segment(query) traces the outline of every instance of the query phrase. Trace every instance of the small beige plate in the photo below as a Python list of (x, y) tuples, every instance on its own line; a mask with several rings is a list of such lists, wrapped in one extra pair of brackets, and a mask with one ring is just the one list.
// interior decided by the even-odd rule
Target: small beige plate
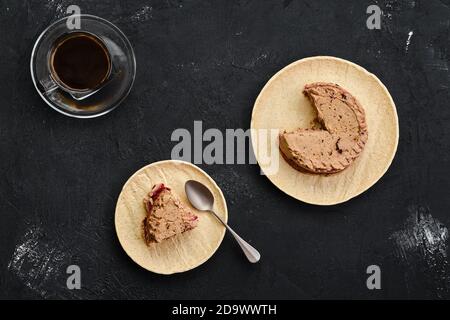
[[(212, 214), (198, 211), (191, 206), (184, 191), (184, 185), (187, 180), (193, 179), (205, 184), (213, 193), (215, 200), (214, 209), (226, 222), (228, 217), (226, 202), (221, 190), (209, 175), (196, 166), (187, 162), (174, 160), (167, 160), (151, 164), (141, 169), (131, 176), (124, 186), (117, 202), (115, 218), (116, 233), (123, 248), (133, 261), (149, 271), (162, 274), (170, 274), (182, 272), (195, 268), (209, 259), (219, 247), (225, 234), (225, 229)], [(165, 241), (147, 246), (144, 242), (142, 235), (142, 222), (146, 214), (143, 204), (143, 199), (151, 189), (153, 185), (160, 182), (164, 183), (173, 190), (187, 207), (191, 208), (194, 213), (199, 216), (199, 223), (197, 227), (184, 233), (165, 240)]]
[(273, 151), (279, 163), (279, 169), (273, 174), (267, 176), (277, 187), (292, 197), (307, 203), (321, 205), (331, 205), (345, 202), (367, 190), (381, 178), (389, 167), (393, 159), (397, 148), (399, 135), (398, 120), (395, 105), (388, 91), (378, 78), (361, 67), (351, 62), (333, 57), (320, 56), (299, 60), (287, 66), (272, 77), (260, 93), (254, 105), (251, 122), (251, 129), (280, 129), (292, 130), (300, 127), (305, 128), (310, 127), (315, 113), (309, 101), (302, 93), (305, 84), (316, 82), (330, 82), (338, 84), (354, 95), (362, 105), (365, 110), (369, 133), (368, 141), (363, 152), (350, 167), (339, 173), (331, 175), (315, 175), (302, 173), (292, 168), (281, 155), (277, 146), (274, 151), (269, 142), (263, 147), (259, 144), (257, 135), (252, 131), (252, 142), (255, 147), (256, 157), (263, 172), (269, 172), (263, 163), (261, 151), (266, 155), (271, 155)]

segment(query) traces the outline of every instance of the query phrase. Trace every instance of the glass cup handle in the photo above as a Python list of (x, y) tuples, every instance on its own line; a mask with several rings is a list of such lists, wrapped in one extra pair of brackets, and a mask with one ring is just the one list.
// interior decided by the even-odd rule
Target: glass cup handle
[(45, 91), (44, 93), (47, 95), (53, 92), (54, 91), (59, 88), (59, 85), (50, 77), (48, 77), (48, 78), (42, 81), (41, 83)]

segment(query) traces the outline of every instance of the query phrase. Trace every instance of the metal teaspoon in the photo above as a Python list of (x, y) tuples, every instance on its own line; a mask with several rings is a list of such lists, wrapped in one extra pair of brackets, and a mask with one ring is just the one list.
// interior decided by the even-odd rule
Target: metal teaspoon
[(248, 243), (244, 240), (230, 227), (213, 211), (214, 197), (210, 190), (204, 185), (197, 181), (193, 180), (190, 180), (185, 183), (185, 191), (188, 198), (191, 204), (197, 209), (201, 211), (208, 211), (212, 213), (226, 228), (233, 236), (243, 251), (247, 258), (251, 263), (257, 263), (260, 259), (260, 253)]

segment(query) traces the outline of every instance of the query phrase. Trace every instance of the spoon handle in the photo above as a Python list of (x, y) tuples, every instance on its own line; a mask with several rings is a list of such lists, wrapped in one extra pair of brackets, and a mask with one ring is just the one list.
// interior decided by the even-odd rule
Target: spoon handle
[(259, 261), (261, 256), (259, 252), (247, 242), (243, 239), (226, 223), (213, 211), (211, 209), (211, 211), (215, 216), (226, 228), (233, 236), (243, 251), (247, 258), (251, 263), (255, 263)]

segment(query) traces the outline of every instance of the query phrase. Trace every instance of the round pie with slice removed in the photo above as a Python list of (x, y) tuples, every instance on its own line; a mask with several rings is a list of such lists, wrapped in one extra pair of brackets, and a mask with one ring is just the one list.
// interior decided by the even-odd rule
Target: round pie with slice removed
[(317, 113), (316, 122), (320, 128), (297, 129), (289, 132), (285, 131), (281, 133), (279, 146), (283, 156), (291, 166), (297, 169), (313, 173), (325, 174), (338, 172), (348, 167), (360, 154), (363, 150), (368, 138), (368, 132), (364, 110), (355, 97), (337, 84), (321, 82), (305, 85), (303, 93), (308, 97)]

